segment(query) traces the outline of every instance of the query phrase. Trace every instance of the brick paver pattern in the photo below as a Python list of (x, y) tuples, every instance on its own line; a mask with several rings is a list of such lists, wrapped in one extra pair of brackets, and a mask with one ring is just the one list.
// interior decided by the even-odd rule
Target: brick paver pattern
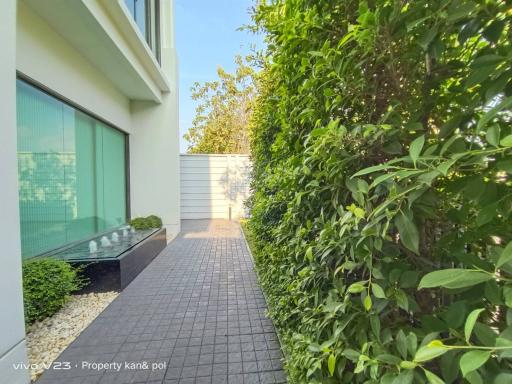
[[(266, 303), (256, 277), (252, 259), (238, 223), (225, 220), (187, 220), (182, 222), (182, 232), (82, 333), (58, 358), (58, 364), (47, 370), (37, 384), (119, 383), (213, 384), (230, 383), (251, 384), (286, 383), (286, 378), (282, 368), (282, 354), (273, 324), (265, 317)], [(69, 363), (72, 369), (55, 369), (65, 368)], [(104, 364), (97, 367), (94, 363)]]

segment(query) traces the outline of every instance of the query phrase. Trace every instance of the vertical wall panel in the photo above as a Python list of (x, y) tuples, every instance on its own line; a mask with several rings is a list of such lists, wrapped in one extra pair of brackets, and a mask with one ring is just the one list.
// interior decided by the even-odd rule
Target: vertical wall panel
[(249, 183), (251, 164), (248, 155), (181, 155), (181, 219), (190, 219), (229, 218), (230, 210), (232, 219), (238, 219), (247, 215), (244, 203), (250, 194)]

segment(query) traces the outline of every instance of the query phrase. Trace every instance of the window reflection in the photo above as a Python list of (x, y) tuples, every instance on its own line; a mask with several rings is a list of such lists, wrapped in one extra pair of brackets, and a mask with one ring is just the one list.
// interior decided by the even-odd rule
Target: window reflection
[(22, 252), (24, 258), (34, 256), (120, 225), (126, 221), (126, 172), (125, 145), (126, 139), (124, 134), (79, 111), (26, 83), (18, 79), (17, 87), (18, 161), (20, 213)]

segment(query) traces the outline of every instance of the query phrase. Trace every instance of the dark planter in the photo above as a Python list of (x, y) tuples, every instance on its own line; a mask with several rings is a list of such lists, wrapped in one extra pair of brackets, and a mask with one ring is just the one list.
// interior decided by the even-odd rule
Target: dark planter
[(70, 260), (71, 265), (80, 266), (83, 268), (81, 272), (82, 276), (89, 280), (89, 284), (78, 293), (117, 291), (121, 291), (166, 247), (166, 228), (161, 228), (131, 248), (130, 248), (115, 258), (101, 259), (93, 261), (84, 261)]

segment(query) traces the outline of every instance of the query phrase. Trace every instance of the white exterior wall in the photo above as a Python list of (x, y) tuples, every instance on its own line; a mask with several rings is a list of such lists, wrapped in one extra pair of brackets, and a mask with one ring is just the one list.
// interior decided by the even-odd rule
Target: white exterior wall
[[(127, 18), (123, 0), (4, 0), (0, 20), (0, 31), (2, 38), (2, 59), (0, 63), (0, 140), (2, 147), (0, 154), (0, 192), (1, 212), (4, 219), (0, 221), (1, 266), (0, 275), (0, 382), (14, 384), (29, 383), (28, 370), (15, 370), (12, 363), (27, 363), (23, 309), (17, 174), (16, 71), (22, 76), (109, 122), (129, 135), (130, 151), (130, 199), (132, 215), (156, 214), (161, 216), (172, 237), (180, 231), (179, 181), (179, 153), (177, 63), (173, 31), (173, 0), (161, 0), (162, 67), (160, 67), (139, 35), (133, 20)], [(77, 30), (67, 30), (75, 25)], [(89, 46), (93, 52), (86, 52)]]
[(180, 181), (179, 176), (180, 168), (179, 143), (178, 82), (178, 61), (175, 48), (173, 25), (173, 1), (161, 1), (161, 15), (167, 15), (162, 24), (161, 61), (162, 69), (168, 78), (171, 91), (163, 96), (162, 101), (159, 105), (150, 102), (132, 101), (133, 133), (130, 137), (130, 164), (132, 217), (145, 216), (152, 214), (160, 216), (167, 231), (168, 241), (180, 232)]
[(189, 154), (181, 156), (181, 219), (195, 219), (228, 218), (237, 219), (245, 217), (247, 213), (244, 202), (250, 195), (250, 187), (249, 183), (251, 167), (249, 156), (245, 155), (202, 155)]
[(16, 35), (16, 0), (7, 0), (2, 3), (2, 11), (0, 15), (0, 36), (2, 36), (2, 60), (0, 60), (0, 140), (2, 147), (0, 154), (0, 178), (1, 182), (0, 199), (2, 218), (0, 222), (0, 242), (1, 246), (0, 259), (0, 382), (12, 384), (22, 384), (29, 382), (28, 370), (15, 370), (13, 364), (27, 362), (26, 351), (22, 294), (20, 237), (19, 223), (16, 142), (17, 133), (16, 128), (16, 92), (15, 83), (16, 69), (15, 65)]
[(130, 100), (111, 84), (108, 78), (86, 59), (62, 36), (55, 31), (42, 17), (37, 14), (23, 1), (18, 1), (17, 41), (16, 58), (17, 70), (59, 94), (108, 121), (126, 132), (131, 133)]

